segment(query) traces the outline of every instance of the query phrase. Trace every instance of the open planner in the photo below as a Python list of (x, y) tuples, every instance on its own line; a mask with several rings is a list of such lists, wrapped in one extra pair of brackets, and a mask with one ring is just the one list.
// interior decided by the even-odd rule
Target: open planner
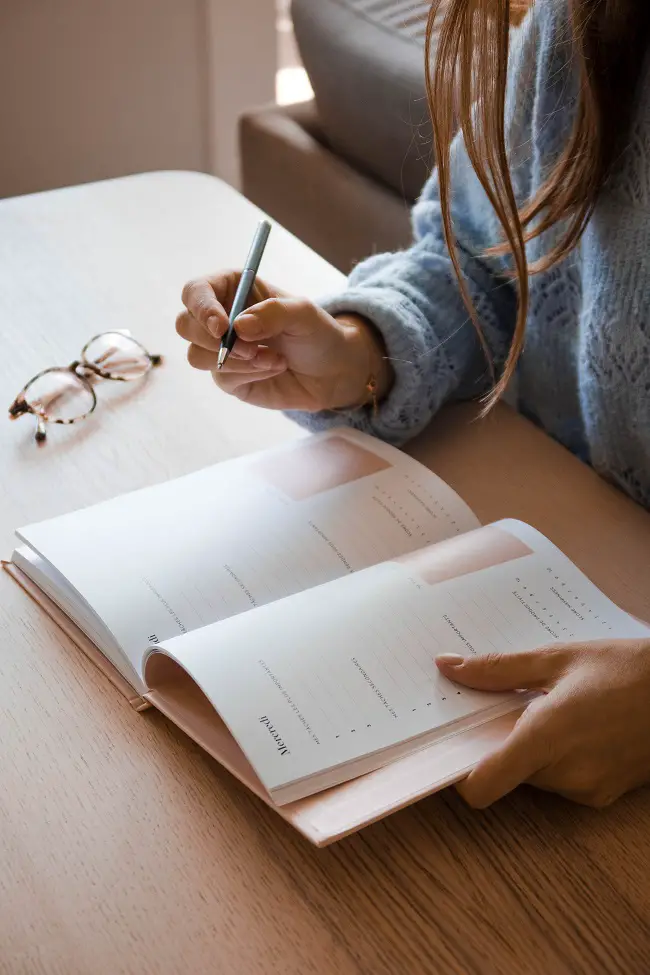
[(19, 542), (8, 568), (139, 709), (156, 706), (314, 843), (324, 845), (462, 777), (510, 728), (528, 699), (523, 692), (496, 694), (468, 691), (443, 678), (433, 662), (438, 653), (478, 654), (526, 650), (552, 643), (648, 635), (649, 629), (614, 605), (568, 558), (532, 527), (512, 519), (482, 526), (467, 505), (441, 479), (404, 453), (347, 428), (299, 439), (286, 446), (230, 461), (17, 531)]

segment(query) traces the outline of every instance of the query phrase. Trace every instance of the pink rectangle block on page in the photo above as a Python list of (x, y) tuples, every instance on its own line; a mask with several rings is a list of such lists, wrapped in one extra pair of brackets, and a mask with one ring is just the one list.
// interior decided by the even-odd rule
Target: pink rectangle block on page
[(251, 470), (295, 501), (302, 501), (324, 492), (391, 468), (390, 462), (345, 437), (335, 435), (319, 440), (306, 440), (287, 450), (276, 454), (261, 457), (251, 463)]
[(494, 526), (487, 526), (401, 557), (395, 560), (407, 567), (429, 585), (433, 585), (516, 560), (532, 554), (532, 550), (517, 537), (502, 529)]

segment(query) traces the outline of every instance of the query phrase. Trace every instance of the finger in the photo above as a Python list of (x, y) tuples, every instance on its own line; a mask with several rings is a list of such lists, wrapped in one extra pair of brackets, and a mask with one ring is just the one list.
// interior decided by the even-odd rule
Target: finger
[(294, 336), (307, 336), (314, 331), (317, 314), (315, 307), (309, 302), (303, 299), (284, 297), (274, 297), (254, 305), (238, 316), (235, 326), (238, 335), (245, 341), (266, 341), (277, 337), (282, 334)]
[(219, 338), (215, 335), (204, 325), (191, 314), (186, 311), (178, 315), (176, 321), (176, 331), (182, 338), (200, 347), (213, 351), (218, 351), (221, 343)]
[(504, 743), (479, 763), (475, 769), (456, 788), (468, 804), (475, 808), (485, 808), (504, 796), (551, 764), (553, 748), (547, 726), (552, 705), (550, 696), (536, 700), (530, 704)]
[(192, 281), (185, 285), (182, 294), (182, 300), (188, 311), (194, 318), (217, 338), (224, 334), (228, 326), (228, 316), (225, 309), (218, 296), (224, 296), (227, 291), (227, 275), (222, 279), (218, 277), (209, 280), (205, 278)]
[[(258, 364), (257, 360), (263, 353), (271, 351), (254, 343), (250, 343), (237, 339), (230, 355), (226, 361), (226, 365), (232, 359), (244, 360), (249, 362), (254, 361), (256, 368)], [(264, 357), (259, 361), (264, 361)]]
[[(218, 352), (221, 346), (221, 340), (216, 338), (192, 316), (187, 311), (179, 315), (176, 322), (176, 330), (181, 337), (199, 347), (212, 352)], [(250, 360), (257, 356), (259, 346), (255, 343), (248, 343), (240, 340), (236, 340), (231, 353), (231, 357)]]
[[(286, 361), (282, 356), (270, 349), (262, 347), (247, 348), (243, 342), (238, 354), (232, 353), (223, 365), (219, 372), (225, 375), (231, 372), (241, 373), (246, 372), (267, 371), (281, 367), (286, 369)], [(188, 351), (188, 360), (193, 367), (200, 370), (209, 371), (217, 370), (218, 360), (218, 352), (210, 351), (195, 345), (191, 345)]]
[(243, 387), (259, 387), (286, 372), (286, 363), (271, 369), (255, 371), (232, 371), (226, 374), (223, 370), (214, 370), (212, 374), (215, 384), (223, 391), (232, 395), (236, 395), (240, 398), (247, 399), (248, 397), (243, 395)]
[(213, 351), (207, 350), (197, 345), (191, 344), (187, 353), (187, 358), (190, 365), (197, 370), (210, 371), (216, 368), (218, 360), (218, 353)]
[(552, 646), (526, 652), (509, 654), (494, 653), (466, 658), (456, 655), (441, 655), (436, 658), (436, 663), (442, 674), (452, 681), (475, 689), (489, 691), (500, 691), (543, 688), (551, 685), (566, 671), (572, 652), (569, 648)]
[(245, 354), (236, 356), (234, 352), (227, 359), (219, 372), (225, 374), (232, 372), (266, 372), (286, 367), (286, 360), (282, 355), (267, 347), (256, 346), (251, 349), (242, 343)]

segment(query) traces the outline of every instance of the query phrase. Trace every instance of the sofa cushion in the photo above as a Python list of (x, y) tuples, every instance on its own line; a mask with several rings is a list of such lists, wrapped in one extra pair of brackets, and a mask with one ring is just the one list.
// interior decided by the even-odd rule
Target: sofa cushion
[(332, 148), (410, 201), (417, 196), (433, 164), (430, 126), (424, 79), (424, 39), (429, 0), (293, 0), (292, 13), (297, 43), (314, 91), (321, 129)]

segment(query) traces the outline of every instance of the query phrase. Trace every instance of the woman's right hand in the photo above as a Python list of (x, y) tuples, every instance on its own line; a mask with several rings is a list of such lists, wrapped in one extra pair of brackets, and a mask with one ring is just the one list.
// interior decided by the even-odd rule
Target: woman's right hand
[(238, 317), (236, 325), (237, 339), (233, 351), (221, 370), (217, 371), (217, 356), (221, 339), (228, 327), (228, 318), (241, 272), (231, 271), (192, 281), (183, 288), (182, 299), (185, 309), (177, 318), (176, 327), (179, 334), (190, 343), (187, 359), (194, 368), (211, 371), (219, 388), (245, 401), (266, 408), (309, 412), (356, 407), (368, 400), (367, 384), (371, 377), (376, 381), (378, 398), (387, 393), (392, 382), (392, 375), (379, 333), (368, 323), (352, 314), (335, 318), (307, 300), (291, 297), (257, 279), (248, 309)]

